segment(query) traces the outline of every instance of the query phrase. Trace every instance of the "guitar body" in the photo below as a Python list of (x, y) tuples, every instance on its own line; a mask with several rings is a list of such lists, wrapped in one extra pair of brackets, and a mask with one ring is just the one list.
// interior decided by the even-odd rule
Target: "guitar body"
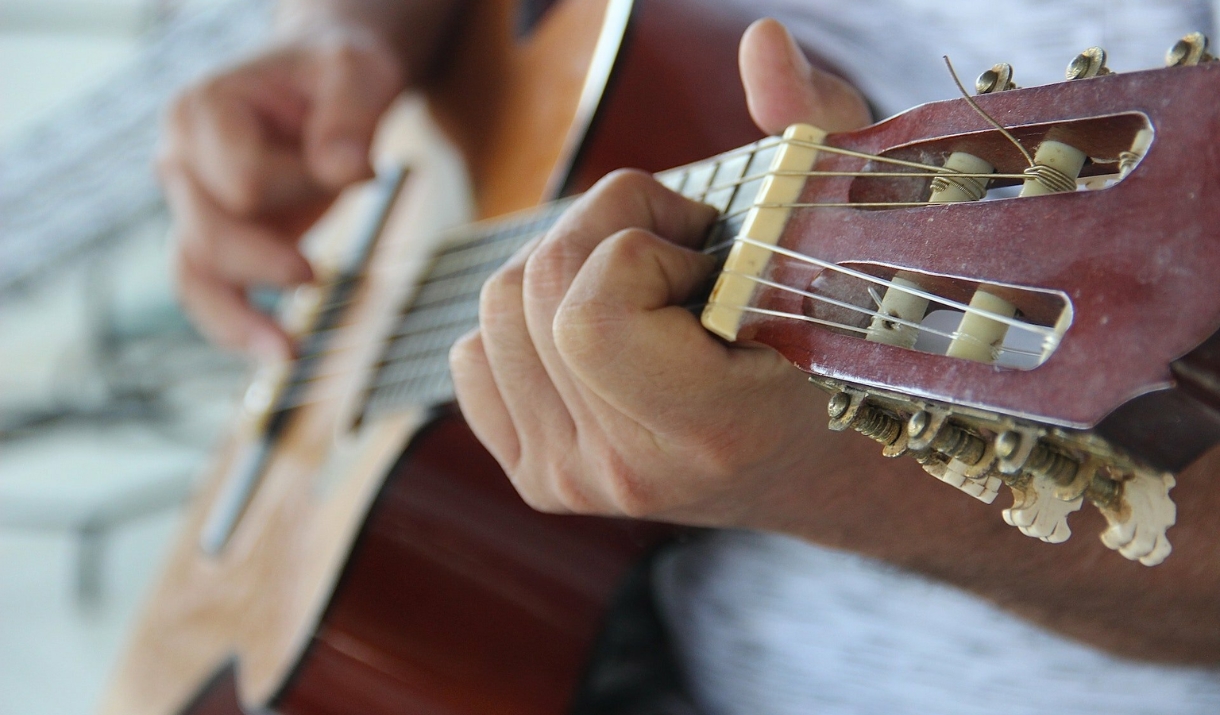
[[(250, 427), (236, 427), (210, 468), (104, 702), (103, 712), (126, 715), (263, 712), (306, 713), (563, 713), (570, 709), (609, 604), (625, 575), (662, 534), (660, 528), (591, 518), (547, 516), (528, 509), (458, 416), (426, 404), (351, 427), (352, 383), (340, 399), (325, 390), (294, 411), (273, 446), (265, 469), (222, 549), (207, 554), (199, 537), (243, 452), (257, 436)], [(619, 165), (656, 170), (698, 159), (756, 139), (735, 74), (736, 43), (749, 18), (720, 16), (697, 0), (561, 0), (552, 6), (527, 36), (515, 39), (513, 2), (475, 2), (428, 99), (438, 127), (386, 220), (366, 275), (347, 308), (345, 341), (357, 347), (327, 359), (323, 373), (344, 374), (375, 362), (371, 336), (399, 311), (414, 265), (434, 251), (440, 233), (434, 207), (450, 190), (426, 161), (431, 151), (461, 156), (468, 172), (474, 217), (485, 218), (529, 207), (560, 191), (580, 190)], [(343, 198), (318, 230), (349, 234), (360, 200)], [(379, 138), (379, 154), (420, 159), (391, 128)]]

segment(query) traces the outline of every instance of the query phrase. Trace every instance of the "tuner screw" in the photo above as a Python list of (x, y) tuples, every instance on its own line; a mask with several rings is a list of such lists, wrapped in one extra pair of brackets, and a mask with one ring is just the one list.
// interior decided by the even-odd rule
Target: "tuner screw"
[(1019, 88), (1012, 82), (1013, 68), (1009, 63), (998, 63), (988, 70), (983, 72), (976, 80), (975, 86), (977, 95), (988, 94)]
[(919, 439), (923, 437), (928, 430), (931, 420), (930, 414), (926, 411), (920, 411), (913, 414), (909, 419), (907, 427), (908, 436), (914, 439)]
[(1002, 459), (1006, 459), (1012, 456), (1020, 446), (1021, 437), (1016, 431), (1008, 431), (1001, 434), (996, 438), (995, 445), (995, 451), (998, 458)]
[(831, 398), (828, 404), (828, 414), (831, 419), (838, 419), (844, 416), (847, 412), (851, 404), (851, 396), (845, 392), (837, 392)]
[(1106, 67), (1106, 51), (1100, 47), (1090, 47), (1080, 54), (1069, 63), (1065, 75), (1067, 80), (1082, 79), (1111, 74), (1111, 70)]
[(1166, 66), (1172, 67), (1177, 66), (1191, 66), (1206, 62), (1213, 61), (1215, 58), (1207, 52), (1209, 42), (1207, 37), (1201, 33), (1195, 32), (1185, 36), (1171, 47), (1166, 56)]

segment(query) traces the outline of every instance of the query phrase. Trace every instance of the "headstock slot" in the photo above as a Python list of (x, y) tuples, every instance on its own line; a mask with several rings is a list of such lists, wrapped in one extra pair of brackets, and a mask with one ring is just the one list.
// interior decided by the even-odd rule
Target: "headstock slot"
[[(946, 357), (950, 342), (957, 335), (958, 325), (973, 296), (981, 290), (997, 297), (1016, 307), (1015, 324), (1009, 326), (1004, 341), (980, 361), (1000, 368), (1030, 370), (1038, 367), (1051, 357), (1071, 322), (1072, 310), (1070, 299), (1063, 292), (984, 282), (962, 277), (942, 275), (871, 262), (844, 262), (839, 264), (844, 270), (825, 268), (813, 274), (802, 297), (802, 313), (821, 329), (853, 338), (868, 339), (870, 326), (877, 320), (884, 320), (882, 303), (885, 287), (899, 280), (939, 299), (929, 300), (918, 316), (910, 315), (889, 328), (905, 326), (915, 338), (913, 345), (899, 347)], [(871, 281), (861, 275), (878, 279)]]
[[(1012, 198), (1013, 194), (1008, 188), (1022, 184), (1021, 174), (1030, 165), (1018, 149), (995, 128), (978, 131), (932, 138), (893, 147), (879, 153), (880, 158), (867, 161), (848, 187), (848, 202), (861, 205), (861, 210), (886, 210), (903, 207), (911, 202), (926, 202), (930, 199), (932, 177), (917, 168), (895, 164), (889, 159), (941, 168), (952, 152), (963, 152), (982, 158), (995, 167), (996, 177), (990, 179), (985, 200)], [(1053, 140), (1078, 148), (1089, 157), (1080, 175), (1080, 189), (1105, 189), (1126, 178), (1120, 169), (1123, 156), (1140, 143), (1139, 132), (1152, 130), (1152, 126), (1147, 116), (1139, 111), (1119, 114), (1008, 127), (1008, 131), (1032, 154), (1043, 141)], [(893, 175), (911, 172), (911, 178)]]

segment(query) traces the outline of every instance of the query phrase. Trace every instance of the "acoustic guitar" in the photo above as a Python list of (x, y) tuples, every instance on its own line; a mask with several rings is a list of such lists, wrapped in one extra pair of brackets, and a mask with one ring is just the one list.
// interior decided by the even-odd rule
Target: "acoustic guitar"
[[(777, 138), (757, 138), (732, 77), (735, 44), (747, 18), (720, 16), (699, 2), (569, 0), (555, 4), (528, 38), (513, 39), (511, 7), (491, 2), (470, 18), (451, 65), (430, 98), (431, 113), (469, 169), (478, 222), (446, 231), (435, 227), (439, 170), (425, 160), (408, 172), (387, 169), (375, 185), (340, 206), (318, 231), (347, 237), (324, 253), (327, 279), (297, 295), (285, 320), (300, 336), (299, 359), (254, 380), (245, 413), (206, 480), (106, 701), (108, 713), (597, 713), (598, 663), (616, 637), (603, 627), (637, 561), (668, 533), (653, 525), (533, 513), (446, 404), (453, 397), (445, 365), (448, 346), (477, 322), (478, 288), (502, 261), (556, 220), (564, 201), (522, 212), (543, 197), (578, 191), (612, 166), (674, 167), (658, 175), (663, 184), (722, 211), (705, 249), (724, 259), (701, 313), (704, 325), (722, 338), (770, 344), (830, 393), (830, 427), (861, 431), (891, 456), (911, 456), (938, 478), (988, 502), (1007, 486), (1015, 499), (1004, 518), (1029, 535), (1051, 542), (1068, 538), (1068, 517), (1088, 501), (1107, 517), (1106, 545), (1151, 566), (1168, 556), (1174, 474), (1220, 439), (1220, 266), (1215, 253), (1220, 159), (1208, 142), (1220, 120), (1217, 97), (1220, 65), (1208, 63), (1201, 36), (1175, 45), (1170, 68), (1119, 75), (1107, 73), (1100, 49), (1081, 53), (1063, 84), (1015, 90), (1001, 64), (979, 77), (979, 96), (925, 105), (860, 131), (832, 135), (800, 124)], [(395, 156), (396, 139), (386, 135), (380, 153)]]

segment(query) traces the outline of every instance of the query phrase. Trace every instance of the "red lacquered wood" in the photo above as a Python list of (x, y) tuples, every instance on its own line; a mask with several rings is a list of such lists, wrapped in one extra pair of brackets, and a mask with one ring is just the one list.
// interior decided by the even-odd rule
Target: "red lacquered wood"
[[(742, 335), (774, 346), (803, 368), (835, 378), (1077, 427), (1091, 427), (1126, 400), (1173, 384), (1170, 364), (1212, 335), (1220, 324), (1220, 158), (1214, 139), (1220, 131), (1220, 65), (1115, 75), (982, 97), (978, 102), (1006, 127), (1058, 122), (1125, 112), (1144, 112), (1156, 130), (1156, 139), (1141, 165), (1124, 181), (1107, 190), (978, 203), (879, 210), (832, 208), (795, 209), (780, 245), (833, 262), (867, 261), (975, 280), (1062, 291), (1071, 298), (1076, 315), (1059, 348), (1045, 364), (1031, 371), (1001, 370), (983, 364), (910, 351), (835, 334), (786, 319), (752, 318)], [(830, 136), (828, 143), (874, 154), (935, 137), (956, 136), (964, 147), (990, 128), (963, 100), (927, 105), (858, 133)], [(848, 201), (850, 179), (808, 182), (801, 202)], [(771, 276), (788, 284), (808, 282), (814, 270), (777, 258)], [(758, 303), (774, 310), (802, 312), (802, 298), (768, 289)], [(864, 164), (860, 159), (829, 157), (818, 168), (859, 170)]]
[(577, 163), (565, 187), (568, 192), (583, 191), (608, 172), (620, 167), (633, 167), (656, 172), (690, 163), (752, 142), (762, 137), (747, 112), (744, 91), (737, 77), (737, 43), (752, 17), (727, 10), (720, 4), (694, 0), (636, 0), (625, 41), (612, 76), (608, 95), (603, 97), (594, 120), (593, 129), (579, 153)]
[(1185, 469), (1220, 441), (1220, 334), (1216, 334), (1196, 349), (1171, 365), (1175, 383), (1172, 389), (1154, 392), (1143, 395), (1122, 406), (1103, 420), (1096, 430), (1112, 442), (1120, 445), (1157, 468), (1175, 472)]
[(448, 416), (419, 435), (385, 485), (359, 539), (314, 642), (276, 707), (285, 714), (491, 713), (540, 715), (565, 712), (585, 669), (590, 646), (601, 625), (603, 612), (626, 572), (664, 531), (659, 527), (643, 523), (538, 514), (523, 503), (497, 465), (460, 419)]

